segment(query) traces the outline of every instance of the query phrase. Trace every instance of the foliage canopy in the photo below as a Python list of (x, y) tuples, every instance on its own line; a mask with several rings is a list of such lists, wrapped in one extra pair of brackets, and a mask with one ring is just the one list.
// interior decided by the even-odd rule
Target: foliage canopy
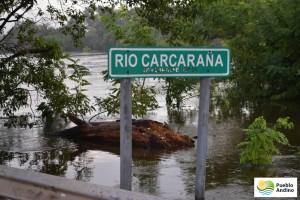
[[(89, 100), (84, 93), (84, 86), (89, 84), (83, 77), (89, 73), (87, 68), (78, 64), (78, 61), (72, 59), (62, 51), (60, 45), (54, 41), (49, 41), (39, 34), (36, 25), (37, 22), (47, 18), (53, 22), (59, 24), (63, 33), (70, 36), (75, 46), (80, 43), (80, 39), (86, 31), (84, 21), (86, 17), (82, 11), (76, 8), (78, 1), (59, 1), (60, 9), (48, 3), (46, 10), (40, 8), (37, 1), (27, 0), (13, 1), (9, 0), (5, 0), (0, 2), (0, 92), (0, 107), (2, 114), (8, 119), (5, 125), (9, 127), (13, 126), (30, 127), (41, 122), (34, 117), (37, 110), (41, 115), (43, 120), (51, 120), (55, 116), (62, 116), (69, 111), (79, 114), (85, 114), (95, 108), (89, 106)], [(96, 7), (94, 1), (88, 1), (89, 18), (94, 18), (93, 14)], [(18, 113), (19, 108), (27, 108), (28, 112), (24, 113)], [(73, 83), (67, 87), (66, 81)], [(30, 12), (35, 9), (37, 12)], [(71, 70), (71, 74), (66, 72)]]
[[(168, 0), (129, 0), (125, 1), (99, 0), (75, 1), (76, 0), (58, 1), (59, 6), (52, 5), (50, 0), (45, 9), (41, 8), (37, 1), (27, 0), (14, 1), (5, 0), (0, 2), (0, 108), (3, 116), (8, 118), (8, 126), (20, 125), (24, 127), (39, 123), (34, 118), (34, 112), (38, 111), (44, 119), (50, 120), (55, 116), (71, 111), (83, 115), (95, 109), (84, 93), (84, 86), (89, 84), (83, 77), (89, 73), (85, 67), (80, 65), (63, 52), (59, 43), (70, 41), (76, 46), (80, 45), (80, 41), (85, 34), (86, 49), (90, 49), (88, 41), (92, 41), (92, 37), (104, 37), (102, 45), (107, 45), (115, 39), (122, 45), (162, 45), (185, 46), (222, 45), (232, 47), (233, 57), (232, 76), (229, 81), (233, 95), (245, 98), (300, 99), (300, 27), (299, 23), (300, 2), (296, 0), (281, 1), (277, 0), (262, 0), (246, 1), (230, 0), (220, 1), (178, 0), (174, 1)], [(188, 89), (194, 89), (198, 80), (177, 79), (171, 80), (166, 78), (167, 103), (171, 105), (174, 100), (179, 106), (183, 101)], [(61, 33), (65, 35), (68, 40), (58, 39), (63, 37), (46, 36), (41, 33), (42, 26), (47, 27), (52, 32), (54, 28), (47, 25), (49, 21), (57, 26)], [(99, 14), (110, 25), (97, 24)], [(139, 90), (146, 89), (145, 94), (155, 94), (153, 89), (144, 87)], [(25, 107), (29, 111), (25, 113), (18, 113), (18, 109)], [(154, 109), (157, 104), (154, 100), (150, 104)], [(110, 34), (102, 32), (105, 28), (109, 28)], [(119, 95), (112, 90), (111, 96)], [(131, 5), (131, 10), (123, 9)], [(221, 41), (216, 45), (213, 41)], [(122, 7), (119, 3), (127, 4)], [(66, 73), (68, 69), (72, 74)], [(66, 85), (70, 80), (72, 84)], [(103, 105), (100, 100), (98, 105)]]
[(248, 98), (270, 98), (274, 100), (285, 99), (299, 99), (300, 95), (300, 50), (300, 29), (299, 22), (300, 2), (296, 0), (283, 1), (277, 0), (272, 0), (238, 1), (233, 0), (221, 2), (220, 1), (212, 3), (209, 8), (206, 18), (209, 31), (214, 33), (216, 37), (222, 38), (224, 43), (232, 48), (233, 56), (233, 65), (231, 82), (233, 86), (235, 96), (239, 95)]
[(233, 57), (232, 77), (230, 80), (234, 96), (239, 96), (243, 98), (270, 98), (275, 100), (284, 99), (299, 99), (300, 95), (300, 46), (300, 29), (299, 22), (300, 2), (296, 0), (283, 1), (279, 0), (265, 0), (243, 1), (236, 0), (214, 1), (185, 0), (181, 1), (160, 0), (158, 1), (138, 1), (137, 12), (140, 16), (146, 19), (148, 24), (160, 30), (167, 38), (168, 43), (172, 45), (187, 45), (191, 46), (208, 45), (217, 38), (221, 40), (222, 45), (232, 47)]

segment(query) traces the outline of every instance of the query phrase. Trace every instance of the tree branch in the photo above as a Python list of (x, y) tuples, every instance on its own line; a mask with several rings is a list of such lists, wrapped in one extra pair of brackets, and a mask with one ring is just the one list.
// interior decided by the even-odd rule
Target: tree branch
[[(26, 2), (22, 1), (19, 6), (18, 6), (8, 14), (8, 16), (4, 19), (3, 20), (1, 19), (3, 21), (1, 25), (0, 26), (0, 31), (1, 33), (7, 23), (9, 22), (13, 22), (17, 21), (21, 18), (22, 18), (25, 13), (27, 12), (33, 7), (34, 1), (28, 2)], [(18, 16), (16, 20), (10, 20), (10, 18), (14, 16), (18, 11), (22, 9), (22, 8), (26, 8), (26, 9), (23, 13)], [(29, 5), (28, 7), (26, 6)]]
[(50, 47), (46, 48), (43, 49), (41, 48), (31, 49), (25, 49), (18, 52), (6, 58), (2, 59), (0, 63), (3, 65), (10, 61), (10, 60), (14, 60), (13, 59), (21, 56), (25, 56), (27, 54), (34, 54), (47, 52), (53, 49), (53, 47)]

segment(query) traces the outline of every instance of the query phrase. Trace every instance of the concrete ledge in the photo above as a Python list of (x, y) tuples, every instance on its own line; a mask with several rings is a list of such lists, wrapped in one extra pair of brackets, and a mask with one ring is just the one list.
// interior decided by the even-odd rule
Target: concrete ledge
[(40, 173), (27, 170), (19, 169), (0, 165), (0, 196), (24, 200), (30, 199), (41, 200), (85, 200), (89, 199), (108, 200), (162, 200), (162, 198), (124, 190), (82, 182), (70, 179)]

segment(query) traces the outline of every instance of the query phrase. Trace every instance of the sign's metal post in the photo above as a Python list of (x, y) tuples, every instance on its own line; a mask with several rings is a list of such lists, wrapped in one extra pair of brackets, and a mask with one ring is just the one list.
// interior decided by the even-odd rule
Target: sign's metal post
[(210, 95), (210, 79), (208, 78), (204, 78), (200, 79), (200, 99), (199, 106), (198, 127), (197, 150), (196, 169), (195, 192), (195, 199), (198, 200), (202, 199), (201, 200), (205, 198), (205, 190), (206, 168), (207, 146), (208, 124), (209, 109)]
[(131, 191), (132, 187), (132, 94), (131, 79), (122, 79), (120, 88), (121, 92), (120, 103), (120, 188), (123, 189)]

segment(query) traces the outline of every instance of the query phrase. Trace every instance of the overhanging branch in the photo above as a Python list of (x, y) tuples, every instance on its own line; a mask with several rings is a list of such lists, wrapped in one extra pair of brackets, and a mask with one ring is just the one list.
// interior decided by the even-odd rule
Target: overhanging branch
[[(25, 1), (21, 1), (21, 3), (7, 15), (7, 17), (3, 19), (2, 17), (1, 20), (2, 21), (3, 21), (0, 26), (0, 32), (2, 32), (8, 22), (15, 22), (19, 20), (21, 18), (22, 18), (25, 13), (26, 13), (33, 7), (34, 1), (27, 2)], [(17, 19), (12, 20), (10, 19), (17, 14), (21, 9), (25, 8), (26, 8), (24, 12), (22, 14), (18, 14), (18, 15)]]
[(49, 48), (44, 48), (28, 49), (24, 49), (6, 58), (2, 59), (0, 59), (1, 61), (1, 65), (5, 65), (8, 62), (18, 57), (24, 56), (28, 54), (35, 54), (44, 53), (49, 51), (53, 49), (53, 47), (47, 47)]

